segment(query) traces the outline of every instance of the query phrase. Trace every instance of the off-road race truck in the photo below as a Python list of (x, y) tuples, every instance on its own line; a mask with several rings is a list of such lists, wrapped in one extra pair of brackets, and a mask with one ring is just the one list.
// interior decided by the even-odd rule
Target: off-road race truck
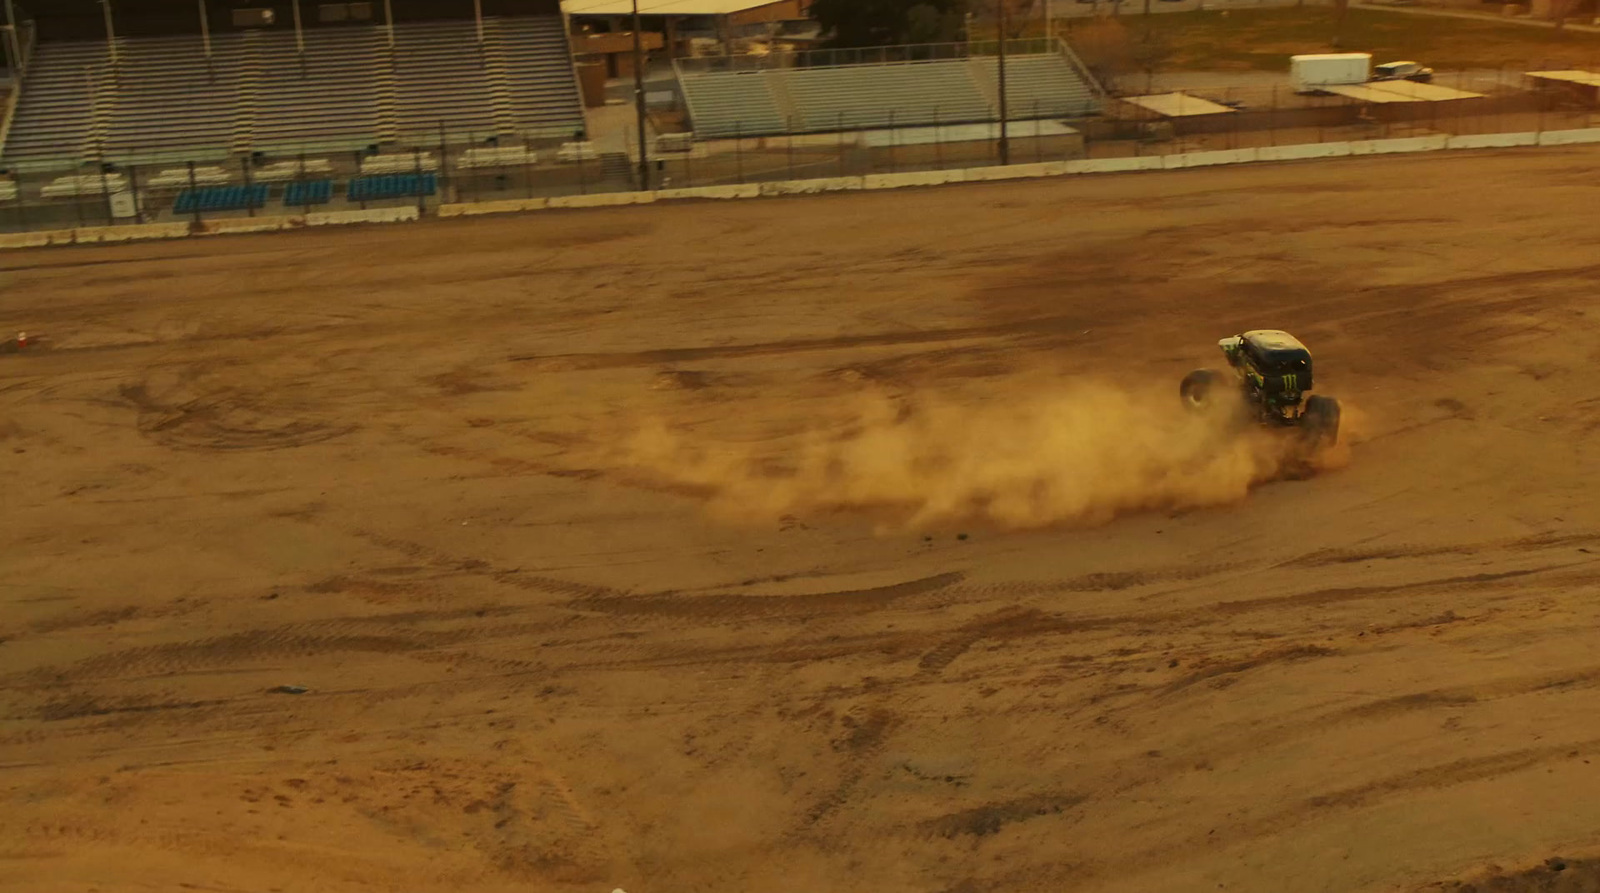
[(1184, 404), (1194, 412), (1231, 412), (1237, 409), (1243, 420), (1271, 427), (1297, 429), (1307, 446), (1314, 450), (1337, 442), (1341, 410), (1337, 400), (1323, 395), (1307, 396), (1314, 386), (1311, 352), (1288, 332), (1276, 330), (1252, 330), (1217, 342), (1233, 372), (1232, 383), (1226, 374), (1207, 368), (1189, 373), (1183, 380), (1179, 391)]

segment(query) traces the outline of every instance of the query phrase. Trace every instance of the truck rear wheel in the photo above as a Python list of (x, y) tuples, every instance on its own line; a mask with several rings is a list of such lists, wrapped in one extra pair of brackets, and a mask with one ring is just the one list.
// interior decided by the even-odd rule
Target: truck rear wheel
[(1218, 402), (1219, 392), (1222, 382), (1222, 376), (1214, 370), (1202, 369), (1191, 372), (1185, 376), (1180, 386), (1180, 396), (1185, 406), (1192, 411), (1204, 412), (1213, 410)]
[(1339, 402), (1331, 397), (1316, 395), (1307, 398), (1303, 419), (1303, 424), (1308, 438), (1315, 446), (1330, 446), (1336, 443), (1339, 433), (1341, 410)]

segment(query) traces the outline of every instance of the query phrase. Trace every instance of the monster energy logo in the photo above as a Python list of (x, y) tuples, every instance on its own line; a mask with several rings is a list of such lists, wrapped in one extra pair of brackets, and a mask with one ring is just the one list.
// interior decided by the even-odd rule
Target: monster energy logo
[(1287, 374), (1282, 377), (1283, 386), (1285, 390), (1297, 390), (1297, 374)]

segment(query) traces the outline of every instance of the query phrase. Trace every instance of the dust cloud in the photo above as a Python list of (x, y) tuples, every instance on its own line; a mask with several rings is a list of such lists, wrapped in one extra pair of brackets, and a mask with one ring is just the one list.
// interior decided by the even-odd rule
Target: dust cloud
[(1007, 391), (1003, 399), (983, 404), (937, 396), (866, 396), (846, 414), (844, 425), (756, 444), (706, 443), (657, 420), (643, 427), (627, 442), (625, 462), (635, 469), (708, 494), (713, 511), (727, 519), (753, 521), (806, 512), (848, 510), (869, 512), (896, 528), (922, 528), (975, 520), (1007, 528), (1098, 524), (1128, 512), (1213, 506), (1241, 500), (1260, 482), (1338, 467), (1349, 461), (1348, 438), (1341, 434), (1340, 445), (1307, 460), (1292, 436), (1184, 411), (1171, 390), (1141, 393), (1110, 383), (1081, 381), (1021, 393)]

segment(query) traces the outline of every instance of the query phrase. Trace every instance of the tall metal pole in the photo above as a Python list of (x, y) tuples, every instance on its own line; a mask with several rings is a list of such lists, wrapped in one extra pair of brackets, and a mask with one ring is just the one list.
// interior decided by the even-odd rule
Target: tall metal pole
[(648, 157), (646, 101), (644, 83), (644, 57), (638, 0), (633, 0), (632, 25), (634, 49), (634, 76), (639, 148), (639, 184), (642, 191), (649, 191), (651, 178)]
[(481, 46), (484, 42), (484, 30), (481, 0), (474, 0), (474, 9), (477, 40)]
[(1053, 36), (1053, 0), (1043, 0), (1044, 9), (1043, 13), (1044, 17), (1046, 44), (1046, 52), (1052, 51), (1054, 45)]
[(292, 16), (294, 25), (297, 49), (298, 52), (303, 58), (304, 54), (304, 45), (302, 24), (299, 4), (300, 0), (291, 0)]
[(4, 0), (4, 7), (6, 19), (7, 31), (11, 55), (11, 65), (15, 67), (14, 77), (21, 78), (23, 62), (20, 37), (12, 0)]
[(118, 49), (116, 44), (112, 12), (109, 0), (100, 0), (104, 16), (110, 60), (115, 71), (118, 62)]
[(203, 42), (204, 52), (209, 61), (213, 53), (208, 21), (208, 12), (206, 6), (206, 0), (197, 0), (199, 17)]
[(394, 18), (392, 8), (391, 0), (384, 0), (385, 20), (387, 35), (388, 46), (392, 49), (395, 45)]
[(999, 150), (1001, 165), (1010, 165), (1010, 150), (1008, 128), (1006, 56), (1006, 38), (1008, 27), (1008, 0), (998, 0), (999, 9), (998, 60), (998, 77), (1000, 112), (1000, 127)]

